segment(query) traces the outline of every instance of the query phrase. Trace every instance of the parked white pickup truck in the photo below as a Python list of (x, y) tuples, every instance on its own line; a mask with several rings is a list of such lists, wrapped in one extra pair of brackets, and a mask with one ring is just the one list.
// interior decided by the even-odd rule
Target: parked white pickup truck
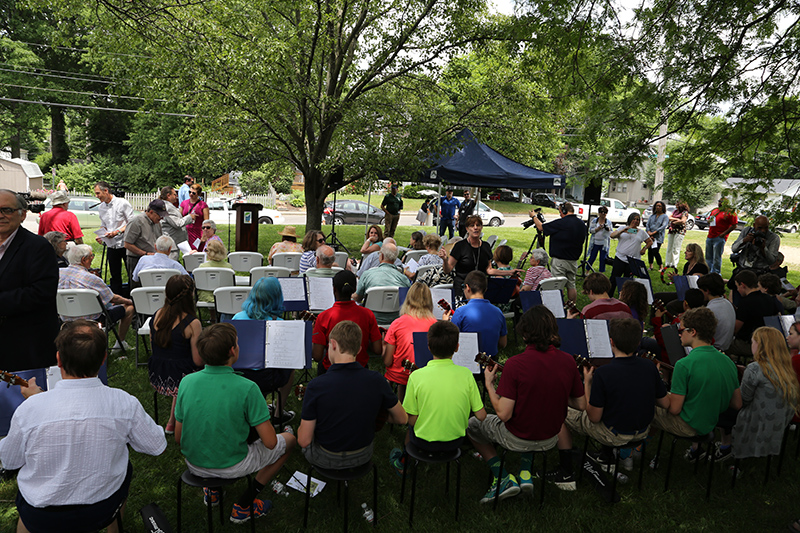
[[(600, 204), (608, 208), (608, 219), (615, 225), (626, 225), (628, 217), (631, 213), (641, 214), (639, 210), (635, 208), (629, 208), (620, 200), (612, 198), (601, 198)], [(592, 217), (597, 216), (597, 209), (600, 207), (596, 205), (591, 205), (591, 213), (589, 213), (589, 206), (585, 204), (573, 204), (574, 206), (576, 215), (583, 220), (588, 221)]]

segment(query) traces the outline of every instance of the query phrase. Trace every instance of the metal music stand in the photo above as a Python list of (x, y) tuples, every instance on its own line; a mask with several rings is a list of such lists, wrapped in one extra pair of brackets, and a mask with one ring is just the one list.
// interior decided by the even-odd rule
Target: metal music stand
[(584, 242), (584, 250), (583, 259), (579, 265), (580, 273), (577, 274), (578, 277), (586, 277), (586, 270), (588, 269), (591, 273), (595, 272), (593, 267), (589, 263), (587, 257), (588, 257), (590, 236), (589, 229), (590, 224), (591, 220), (591, 212), (592, 204), (590, 203), (586, 205), (588, 205), (588, 213), (586, 225), (586, 238)]

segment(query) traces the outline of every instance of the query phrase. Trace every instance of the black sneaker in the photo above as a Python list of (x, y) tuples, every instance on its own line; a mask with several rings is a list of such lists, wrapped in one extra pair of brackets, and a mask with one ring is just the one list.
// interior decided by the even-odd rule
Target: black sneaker
[(691, 463), (698, 461), (702, 461), (706, 456), (706, 452), (699, 445), (696, 449), (691, 447), (686, 450), (684, 454), (684, 459)]
[(734, 458), (734, 455), (732, 446), (728, 446), (727, 448), (723, 449), (720, 442), (716, 442), (714, 452), (714, 462), (720, 463)]
[(555, 484), (560, 490), (569, 491), (575, 491), (577, 487), (574, 473), (567, 473), (561, 468), (545, 473), (545, 480)]
[(613, 454), (602, 453), (595, 453), (587, 452), (587, 457), (597, 464), (601, 470), (607, 473), (614, 473), (614, 458)]

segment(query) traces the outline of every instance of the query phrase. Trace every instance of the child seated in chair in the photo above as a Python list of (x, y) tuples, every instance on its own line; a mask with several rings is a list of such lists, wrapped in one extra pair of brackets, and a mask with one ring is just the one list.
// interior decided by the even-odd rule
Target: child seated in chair
[[(405, 441), (407, 445), (411, 441), (416, 447), (426, 451), (454, 450), (460, 446), (465, 436), (470, 413), (474, 413), (478, 420), (485, 420), (486, 412), (475, 380), (469, 369), (453, 364), (452, 356), (458, 349), (459, 329), (450, 322), (441, 320), (433, 324), (427, 332), (428, 346), (434, 358), (424, 367), (414, 371), (409, 378), (403, 406), (408, 414), (409, 427)], [(398, 447), (392, 451), (391, 464), (401, 474), (404, 466), (401, 460), (403, 453)]]
[[(243, 523), (250, 519), (250, 509), (253, 504), (253, 517), (257, 518), (265, 515), (272, 507), (271, 501), (256, 499), (258, 493), (285, 463), (296, 441), (295, 436), (288, 432), (277, 434), (270, 422), (269, 408), (257, 384), (233, 372), (232, 365), (238, 360), (239, 350), (236, 328), (228, 323), (213, 324), (202, 332), (197, 342), (197, 348), (206, 368), (183, 378), (181, 382), (175, 409), (176, 422), (175, 439), (180, 446), (190, 473), (203, 477), (238, 478), (255, 473), (254, 487), (248, 487), (233, 506), (230, 520), (235, 523)], [(218, 503), (220, 495), (218, 490), (204, 488), (205, 502)], [(247, 442), (252, 428), (260, 438), (251, 444)]]

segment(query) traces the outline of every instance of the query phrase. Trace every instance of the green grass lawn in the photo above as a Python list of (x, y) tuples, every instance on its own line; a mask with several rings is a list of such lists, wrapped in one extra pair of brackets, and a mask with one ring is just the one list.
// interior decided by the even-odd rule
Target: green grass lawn
[[(488, 487), (488, 468), (469, 453), (463, 455), (460, 522), (453, 522), (455, 472), (452, 473), (450, 498), (444, 496), (444, 466), (423, 466), (419, 471), (414, 525), (418, 531), (448, 532), (456, 530), (474, 532), (493, 530), (559, 532), (571, 531), (606, 532), (676, 531), (699, 532), (738, 532), (785, 531), (786, 525), (800, 515), (796, 494), (800, 493), (800, 462), (793, 457), (799, 431), (791, 435), (781, 477), (774, 476), (777, 462), (773, 459), (771, 479), (763, 485), (766, 459), (745, 461), (745, 473), (732, 491), (726, 466), (717, 466), (711, 502), (705, 500), (705, 468), (695, 477), (690, 466), (681, 459), (686, 444), (677, 443), (669, 493), (663, 491), (666, 462), (655, 472), (646, 467), (643, 491), (636, 491), (634, 471), (628, 484), (618, 486), (623, 500), (614, 506), (606, 504), (585, 480), (575, 492), (564, 492), (548, 485), (544, 507), (538, 508), (538, 501), (521, 495), (501, 503), (497, 513), (477, 503)], [(185, 467), (177, 445), (170, 439), (166, 452), (157, 458), (130, 453), (135, 472), (124, 525), (128, 532), (145, 531), (137, 510), (151, 502), (158, 503), (175, 527), (176, 517), (176, 480)], [(379, 528), (384, 531), (408, 531), (408, 501), (399, 503), (400, 479), (389, 467), (388, 454), (403, 438), (403, 427), (385, 428), (376, 435), (375, 457), (379, 470)], [(153, 413), (153, 398), (146, 368), (135, 368), (132, 352), (127, 359), (111, 356), (109, 385), (124, 389), (139, 398), (147, 411)], [(288, 497), (271, 497), (266, 488), (262, 496), (273, 500), (276, 509), (256, 523), (259, 531), (301, 531), (305, 496), (292, 490)], [(312, 503), (308, 527), (314, 531), (336, 531), (342, 528), (342, 504), (337, 504), (335, 487), (331, 484)], [(199, 490), (185, 488), (183, 505), (184, 531), (197, 532), (206, 531), (205, 512)], [(371, 481), (368, 477), (350, 486), (350, 530), (367, 531), (372, 529), (360, 516), (360, 504), (371, 501)], [(0, 482), (0, 532), (13, 532), (17, 520), (14, 502), (16, 481)], [(519, 228), (486, 228), (486, 233), (508, 239), (517, 257), (527, 249), (534, 234)], [(353, 226), (337, 228), (340, 239), (354, 252), (360, 248), (364, 228)], [(297, 469), (306, 470), (307, 464), (297, 449), (277, 478), (285, 483)], [(265, 254), (276, 239), (279, 226), (260, 226), (259, 251)], [(510, 335), (509, 346), (501, 352), (501, 361), (524, 349), (517, 337)], [(164, 397), (159, 400), (160, 424), (167, 422), (170, 401)], [(226, 512), (244, 486), (237, 485), (226, 493)], [(399, 227), (397, 241), (406, 244), (414, 227)], [(704, 242), (705, 233), (690, 232), (685, 242)], [(249, 525), (235, 526), (227, 521), (223, 530), (249, 531)], [(510, 453), (508, 461), (511, 472), (518, 467), (518, 457)], [(289, 408), (300, 413), (301, 403), (292, 396)], [(669, 290), (653, 275), (654, 291)], [(557, 464), (558, 456), (554, 450), (548, 456), (549, 468)], [(383, 371), (379, 358), (372, 358), (370, 368)], [(655, 453), (657, 437), (647, 451), (648, 461)], [(221, 225), (218, 234), (227, 242), (227, 227)], [(730, 264), (726, 259), (722, 276), (730, 276)], [(789, 277), (796, 286), (800, 279), (794, 272)], [(783, 243), (795, 244), (798, 237), (792, 236)], [(128, 342), (133, 344), (135, 332), (129, 333)], [(661, 452), (667, 454), (669, 441)], [(578, 437), (576, 447), (584, 444)], [(581, 295), (580, 306), (587, 302)]]

